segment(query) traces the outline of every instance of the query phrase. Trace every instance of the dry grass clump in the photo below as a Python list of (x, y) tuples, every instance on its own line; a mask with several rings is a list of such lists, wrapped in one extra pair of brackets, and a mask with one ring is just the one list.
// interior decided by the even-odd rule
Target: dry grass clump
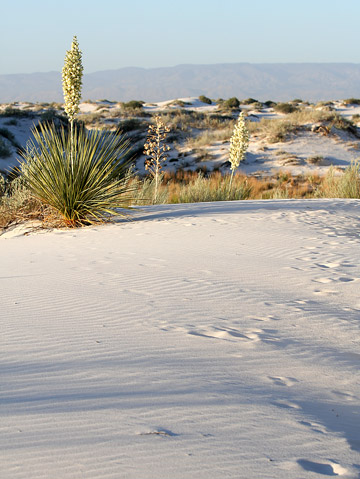
[(360, 166), (359, 162), (353, 162), (349, 167), (345, 169), (344, 173), (337, 175), (335, 169), (331, 166), (326, 175), (319, 191), (319, 196), (330, 198), (360, 198)]
[[(318, 175), (304, 176), (294, 176), (284, 170), (274, 177), (264, 178), (247, 177), (237, 172), (233, 178), (232, 186), (230, 189), (230, 175), (223, 176), (220, 172), (214, 172), (209, 174), (190, 171), (179, 170), (175, 173), (165, 172), (162, 176), (162, 181), (159, 187), (157, 203), (179, 203), (234, 200), (255, 199), (305, 198), (310, 198), (319, 195), (318, 191), (323, 181)], [(136, 184), (136, 197), (133, 204), (153, 204), (152, 200), (155, 186), (154, 181), (148, 179), (142, 180), (138, 178), (133, 180)]]
[(40, 201), (34, 198), (24, 184), (20, 177), (11, 181), (5, 180), (1, 174), (0, 176), (0, 230), (6, 228), (12, 224), (16, 224), (30, 220), (39, 219), (48, 224), (57, 224), (59, 219), (55, 212), (50, 209), (43, 206)]
[(305, 160), (307, 164), (313, 165), (323, 165), (327, 162), (326, 161), (323, 156), (319, 155), (316, 155), (314, 156), (309, 157)]
[(227, 126), (229, 127), (223, 129), (217, 130), (206, 130), (195, 137), (188, 138), (185, 144), (187, 147), (192, 149), (207, 146), (220, 141), (223, 142), (229, 141), (233, 131), (233, 127)]
[(295, 132), (298, 128), (296, 124), (286, 120), (270, 119), (266, 119), (262, 118), (259, 122), (247, 122), (247, 127), (250, 133), (250, 134), (265, 137), (268, 143), (272, 143), (285, 142), (290, 134)]

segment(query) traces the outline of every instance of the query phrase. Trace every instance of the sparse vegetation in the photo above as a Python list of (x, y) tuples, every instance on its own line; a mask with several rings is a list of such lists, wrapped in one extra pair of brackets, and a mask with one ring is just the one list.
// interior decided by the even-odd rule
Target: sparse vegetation
[[(228, 100), (217, 100), (221, 107), (214, 112), (194, 108), (183, 108), (188, 103), (182, 100), (175, 100), (170, 106), (159, 113), (149, 108), (143, 109), (143, 102), (137, 101), (123, 103), (95, 101), (89, 112), (76, 116), (76, 130), (90, 135), (88, 128), (102, 135), (117, 136), (126, 133), (132, 144), (131, 152), (127, 150), (122, 157), (123, 164), (129, 165), (134, 158), (144, 160), (144, 146), (148, 126), (157, 114), (171, 131), (166, 138), (167, 145), (172, 142), (176, 153), (166, 160), (164, 156), (157, 180), (153, 177), (142, 178), (143, 172), (140, 166), (139, 178), (131, 180), (137, 189), (135, 202), (139, 204), (196, 201), (213, 201), (230, 198), (222, 188), (231, 184), (231, 176), (221, 175), (231, 164), (226, 158), (232, 133), (236, 122), (236, 111), (240, 105), (240, 101), (232, 97)], [(339, 102), (321, 102), (315, 106), (297, 99), (287, 103), (263, 102), (250, 98), (241, 102), (250, 106), (244, 110), (244, 118), (248, 109), (257, 111), (274, 106), (276, 111), (294, 109), (283, 118), (262, 118), (262, 115), (248, 116), (246, 126), (254, 140), (258, 140), (255, 150), (251, 150), (250, 160), (259, 163), (259, 170), (249, 177), (233, 174), (234, 188), (240, 187), (233, 198), (266, 199), (275, 198), (330, 197), (358, 197), (358, 168), (332, 167), (326, 177), (308, 176), (292, 176), (289, 170), (295, 166), (308, 167), (326, 167), (333, 161), (319, 154), (306, 157), (305, 151), (298, 156), (279, 148), (275, 143), (287, 141), (299, 135), (323, 134), (340, 143), (349, 152), (360, 148), (357, 124), (360, 115), (353, 115), (351, 121), (337, 113)], [(19, 146), (16, 141), (16, 129), (4, 126), (18, 126), (24, 118), (33, 118), (35, 125), (38, 120), (55, 121), (57, 136), (67, 138), (68, 121), (62, 114), (63, 109), (60, 104), (48, 103), (15, 103), (2, 106), (0, 133), (0, 157), (10, 157)], [(47, 217), (60, 219), (54, 208), (30, 191), (30, 183), (25, 187), (11, 189), (7, 180), (6, 189), (0, 187), (0, 226), (2, 227), (17, 218), (39, 217), (43, 220)], [(70, 225), (86, 224), (97, 219), (90, 215), (64, 221)], [(283, 172), (264, 177), (272, 158), (276, 168), (283, 168)], [(122, 206), (130, 204), (130, 192), (123, 184)], [(211, 100), (201, 94), (199, 100), (211, 105)], [(214, 178), (223, 178), (223, 185), (217, 184)], [(109, 213), (103, 213), (102, 220), (109, 219)], [(5, 175), (6, 159), (1, 170)], [(39, 126), (37, 130), (40, 135), (43, 127)], [(184, 168), (188, 170), (180, 180)], [(167, 165), (173, 173), (166, 172)], [(349, 104), (355, 104), (351, 98)]]

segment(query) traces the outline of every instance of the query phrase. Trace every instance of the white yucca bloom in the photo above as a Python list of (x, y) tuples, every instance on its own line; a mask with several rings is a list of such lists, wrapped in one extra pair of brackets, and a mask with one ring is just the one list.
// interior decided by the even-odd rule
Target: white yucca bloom
[(242, 111), (238, 118), (238, 120), (234, 128), (233, 134), (230, 140), (230, 146), (229, 159), (230, 159), (232, 174), (235, 169), (239, 167), (240, 162), (244, 159), (246, 151), (248, 147), (249, 143), (249, 132), (245, 124), (245, 120)]
[(81, 96), (82, 77), (83, 73), (82, 56), (76, 36), (74, 36), (70, 50), (66, 53), (64, 66), (62, 70), (62, 76), (63, 90), (65, 102), (65, 110), (71, 123), (73, 122), (75, 115), (78, 113)]

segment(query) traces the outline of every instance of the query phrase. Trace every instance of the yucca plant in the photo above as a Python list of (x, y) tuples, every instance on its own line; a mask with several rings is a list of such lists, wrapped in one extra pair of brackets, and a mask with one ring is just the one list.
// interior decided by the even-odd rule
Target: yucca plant
[[(68, 226), (78, 226), (108, 219), (111, 215), (118, 214), (117, 208), (126, 207), (129, 203), (130, 188), (128, 184), (130, 159), (128, 159), (129, 141), (122, 136), (95, 130), (88, 131), (83, 128), (74, 127), (72, 137), (63, 129), (57, 130), (54, 125), (45, 123), (32, 130), (33, 138), (28, 143), (26, 151), (22, 154), (23, 160), (20, 167), (26, 183), (34, 197), (58, 211)], [(76, 150), (75, 162), (71, 153)]]

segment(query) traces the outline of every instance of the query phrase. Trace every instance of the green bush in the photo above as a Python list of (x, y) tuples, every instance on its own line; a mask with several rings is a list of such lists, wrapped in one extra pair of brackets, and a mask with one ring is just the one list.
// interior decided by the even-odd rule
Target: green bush
[(40, 124), (37, 129), (33, 129), (33, 138), (29, 141), (27, 149), (22, 155), (21, 171), (27, 186), (33, 195), (44, 204), (52, 207), (61, 215), (68, 226), (79, 226), (97, 221), (104, 221), (112, 215), (118, 214), (116, 209), (127, 206), (129, 199), (129, 193), (127, 172), (131, 161), (123, 159), (129, 148), (129, 142), (120, 135), (116, 135), (95, 130), (88, 131), (84, 128), (74, 127), (73, 143), (63, 127), (59, 132), (54, 125), (46, 124)]
[(249, 105), (254, 103), (258, 103), (258, 100), (252, 98), (248, 98), (248, 99), (243, 100), (241, 103), (245, 105)]
[(126, 109), (139, 109), (143, 107), (143, 103), (145, 102), (133, 100), (131, 101), (122, 103), (122, 107)]
[(235, 97), (232, 97), (225, 101), (224, 101), (223, 105), (225, 108), (234, 109), (238, 109), (240, 105), (240, 104), (239, 100)]
[(5, 117), (10, 117), (27, 118), (31, 118), (35, 117), (34, 112), (21, 109), (15, 108), (9, 106), (9, 107), (4, 108), (6, 109), (0, 112), (0, 116)]
[(274, 106), (274, 110), (280, 113), (281, 113), (287, 114), (295, 112), (297, 109), (295, 106), (289, 103), (278, 103)]
[(264, 102), (264, 106), (268, 107), (269, 108), (274, 108), (277, 104), (276, 102), (269, 100)]
[(360, 105), (360, 99), (354, 98), (351, 98), (343, 100), (343, 102), (345, 105), (349, 105), (353, 104), (354, 105)]
[(209, 98), (203, 95), (200, 95), (199, 98), (200, 101), (206, 104), (212, 104), (212, 100)]

